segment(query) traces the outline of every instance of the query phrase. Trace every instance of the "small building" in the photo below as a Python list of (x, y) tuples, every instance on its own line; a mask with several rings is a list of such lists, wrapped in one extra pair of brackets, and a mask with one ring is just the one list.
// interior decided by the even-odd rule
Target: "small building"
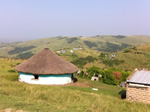
[(141, 102), (150, 103), (150, 72), (149, 70), (137, 69), (136, 70), (130, 77), (129, 75), (129, 77), (126, 84), (126, 96), (127, 100)]
[(110, 57), (110, 59), (115, 60), (113, 59), (117, 56), (115, 54), (111, 54)]
[(125, 88), (126, 86), (126, 82), (121, 82), (120, 85), (120, 87)]
[(47, 85), (60, 84), (64, 84), (71, 83), (72, 81), (72, 77), (73, 73), (78, 71), (78, 68), (74, 65), (70, 63), (58, 56), (47, 48), (45, 48), (45, 49), (41, 51), (33, 56), (16, 67), (15, 70), (19, 72), (19, 80), (20, 82), (24, 82), (32, 84), (43, 84)]
[(73, 48), (73, 50), (82, 50), (84, 48), (81, 47), (77, 47), (79, 48)]
[(61, 53), (65, 53), (67, 52), (63, 49), (62, 48)]
[(70, 50), (70, 53), (74, 53), (74, 51), (72, 50)]
[(60, 54), (62, 52), (60, 51), (56, 51), (56, 53)]
[(93, 75), (95, 76), (92, 76), (91, 80), (94, 81), (99, 81), (99, 76), (95, 74)]

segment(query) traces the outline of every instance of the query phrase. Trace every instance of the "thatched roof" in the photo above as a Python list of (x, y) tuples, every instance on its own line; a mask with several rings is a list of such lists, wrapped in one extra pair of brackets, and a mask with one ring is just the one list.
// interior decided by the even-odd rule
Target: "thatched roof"
[(15, 70), (19, 72), (29, 73), (42, 75), (51, 74), (64, 74), (73, 73), (79, 70), (78, 69), (75, 65), (74, 65), (70, 63), (58, 56), (47, 48), (45, 48), (45, 49), (36, 54), (27, 60), (20, 64), (21, 65), (16, 66)]

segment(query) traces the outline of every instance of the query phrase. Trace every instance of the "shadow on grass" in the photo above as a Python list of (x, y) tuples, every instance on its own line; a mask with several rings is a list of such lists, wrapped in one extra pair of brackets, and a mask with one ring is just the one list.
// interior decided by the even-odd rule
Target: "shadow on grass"
[(126, 90), (123, 90), (118, 93), (120, 94), (122, 99), (125, 99), (126, 97)]
[(13, 73), (17, 71), (13, 70), (8, 70), (8, 72), (12, 72)]
[(75, 83), (79, 80), (78, 79), (74, 77), (73, 80), (74, 84)]
[(9, 81), (18, 81), (18, 75), (4, 75), (0, 77), (4, 79), (5, 79)]

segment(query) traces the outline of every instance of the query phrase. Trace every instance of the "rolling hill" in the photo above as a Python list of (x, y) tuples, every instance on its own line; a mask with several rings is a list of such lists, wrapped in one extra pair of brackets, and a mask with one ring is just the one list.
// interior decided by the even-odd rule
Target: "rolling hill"
[[(74, 84), (70, 85), (59, 86), (31, 85), (33, 84), (22, 83), (18, 81), (18, 73), (14, 71), (13, 70), (15, 66), (22, 62), (22, 60), (11, 59), (7, 58), (0, 58), (0, 81), (1, 79), (0, 88), (0, 111), (3, 112), (28, 112), (26, 111), (33, 112), (149, 112), (150, 108), (150, 104), (147, 104), (135, 102), (130, 102), (126, 100), (121, 99), (121, 95), (125, 90), (122, 88), (118, 86), (107, 85), (101, 82), (96, 82), (85, 79), (82, 79), (78, 77), (78, 82)], [(98, 88), (98, 91), (93, 91), (92, 88)]]
[(107, 52), (116, 52), (116, 51), (124, 49), (128, 47), (136, 46), (140, 46), (145, 45), (150, 43), (150, 36), (123, 36), (119, 35), (115, 36), (109, 36), (103, 35), (102, 36), (96, 35), (98, 36), (90, 37), (56, 37), (46, 38), (35, 40), (27, 41), (23, 42), (7, 43), (1, 43), (0, 46), (0, 57), (5, 57), (20, 58), (28, 58), (37, 52), (41, 50), (46, 47), (46, 48), (50, 48), (51, 50), (56, 51), (62, 49), (71, 49), (77, 47), (81, 47), (85, 49), (89, 49), (98, 51)]
[[(93, 82), (89, 80), (78, 78), (78, 84), (83, 84), (79, 86), (70, 85), (62, 86), (54, 86), (32, 85), (18, 82), (18, 73), (14, 72), (14, 67), (22, 62), (24, 60), (16, 59), (4, 58), (0, 58), (0, 77), (1, 81), (0, 86), (0, 111), (5, 111), (9, 110), (16, 111), (18, 110), (23, 111), (41, 111), (68, 112), (72, 111), (73, 112), (84, 112), (100, 112), (98, 111), (108, 112), (112, 111), (113, 112), (137, 111), (141, 112), (150, 111), (150, 105), (142, 103), (130, 102), (126, 100), (121, 100), (121, 93), (125, 90), (117, 86), (107, 85), (103, 83), (99, 82)], [(0, 44), (0, 56), (3, 57), (22, 58), (27, 58), (31, 56), (35, 53), (44, 48), (47, 47), (55, 51), (62, 49), (66, 49), (66, 53), (57, 53), (62, 57), (78, 66), (81, 70), (85, 70), (93, 66), (97, 66), (101, 69), (106, 69), (113, 68), (132, 71), (135, 68), (150, 68), (150, 45), (146, 45), (150, 43), (150, 36), (126, 36), (128, 37), (120, 36), (97, 36), (95, 37), (64, 37), (48, 38), (30, 41), (24, 42), (10, 43)], [(74, 50), (73, 54), (70, 51), (71, 49), (77, 47), (82, 47), (83, 49)], [(93, 91), (92, 88), (98, 88), (98, 91)]]
[(101, 69), (108, 69), (112, 68), (119, 69), (123, 70), (132, 71), (136, 68), (146, 68), (150, 69), (150, 45), (143, 45), (145, 46), (135, 47), (127, 48), (123, 50), (116, 52), (112, 53), (108, 52), (98, 52), (90, 49), (76, 50), (72, 53), (68, 52), (71, 50), (66, 50), (66, 53), (58, 54), (67, 60), (73, 63), (80, 68), (84, 70), (86, 70), (91, 67), (94, 66), (96, 66), (100, 68)]

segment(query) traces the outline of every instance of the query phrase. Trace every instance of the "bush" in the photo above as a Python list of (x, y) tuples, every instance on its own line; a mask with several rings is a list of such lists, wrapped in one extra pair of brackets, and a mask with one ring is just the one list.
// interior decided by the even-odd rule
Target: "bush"
[(101, 53), (99, 56), (100, 59), (103, 59), (110, 54), (107, 53)]
[(124, 53), (130, 53), (132, 51), (130, 49), (126, 49), (125, 48)]
[(136, 50), (137, 50), (137, 48), (135, 46), (131, 49)]
[(112, 74), (111, 72), (113, 71), (108, 70), (103, 72), (105, 74), (101, 74), (103, 75), (103, 82), (107, 84), (113, 85), (117, 85), (118, 83), (116, 79), (115, 81), (115, 78)]
[(122, 70), (114, 69), (102, 70), (101, 71), (99, 67), (95, 66), (92, 67), (88, 69), (87, 69), (86, 73), (87, 71), (88, 75), (87, 77), (83, 71), (81, 71), (81, 72), (79, 76), (79, 77), (84, 78), (91, 79), (91, 78), (94, 74), (101, 75), (102, 75), (102, 79), (99, 81), (103, 81), (101, 82), (112, 85), (118, 85), (122, 82), (127, 80), (126, 79), (131, 73), (132, 72), (128, 71), (127, 72)]
[(11, 55), (21, 53), (21, 52), (30, 50), (37, 47), (34, 46), (29, 46), (25, 47), (14, 47), (16, 48), (10, 51), (8, 51), (8, 54)]
[(17, 72), (14, 70), (8, 70), (8, 72)]
[(105, 65), (112, 67), (114, 65), (118, 65), (124, 63), (124, 60), (119, 60), (115, 59), (113, 60), (109, 59), (106, 59), (102, 60)]
[(84, 45), (85, 43), (89, 48), (96, 47), (97, 47), (97, 44), (94, 42), (88, 41), (84, 41)]
[(32, 52), (25, 52), (27, 53), (19, 54), (15, 57), (18, 59), (27, 59), (34, 55)]
[(74, 58), (78, 58), (78, 55), (74, 54), (72, 54), (71, 57)]
[(84, 68), (82, 67), (87, 63), (88, 63), (92, 62), (96, 60), (97, 59), (91, 56), (87, 56), (86, 58), (79, 58), (71, 62), (80, 68)]
[(100, 68), (99, 68), (95, 66), (92, 67), (87, 70), (88, 74), (89, 79), (90, 78), (95, 74), (99, 75), (100, 73)]
[(112, 74), (115, 78), (117, 81), (121, 81), (122, 77), (122, 73), (117, 71), (113, 71)]
[(124, 72), (123, 70), (122, 75), (122, 82), (125, 81), (126, 81), (127, 77), (132, 73), (130, 71)]
[(108, 69), (110, 70), (105, 70), (101, 71), (101, 72), (103, 79), (102, 79), (104, 83), (113, 85), (117, 85), (121, 83), (119, 82), (126, 81), (126, 79), (130, 74), (132, 72), (127, 71), (127, 72), (120, 70), (112, 69)]

